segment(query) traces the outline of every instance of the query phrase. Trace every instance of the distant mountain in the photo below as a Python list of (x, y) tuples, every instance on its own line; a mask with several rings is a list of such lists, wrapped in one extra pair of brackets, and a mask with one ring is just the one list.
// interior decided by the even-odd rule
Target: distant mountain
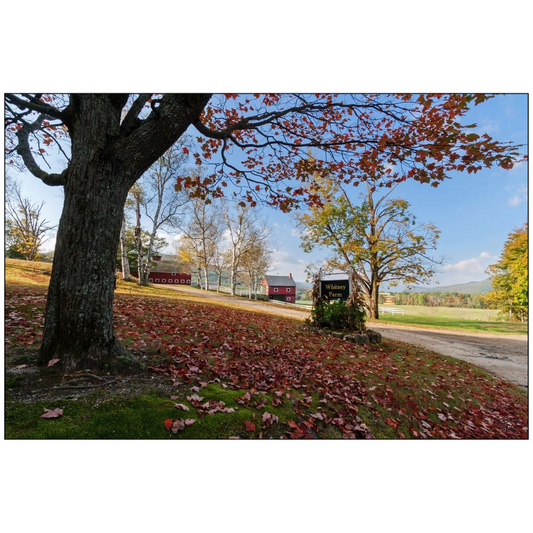
[(492, 283), (489, 277), (481, 281), (474, 281), (462, 284), (444, 286), (440, 286), (428, 288), (418, 286), (406, 292), (418, 292), (416, 293), (425, 292), (444, 292), (470, 294), (489, 293), (492, 289)]

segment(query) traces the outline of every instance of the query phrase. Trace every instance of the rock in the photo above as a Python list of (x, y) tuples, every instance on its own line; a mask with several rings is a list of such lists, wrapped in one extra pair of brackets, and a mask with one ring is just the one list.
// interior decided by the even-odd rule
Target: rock
[(369, 342), (373, 344), (381, 344), (382, 340), (382, 336), (379, 332), (369, 329), (367, 329), (366, 334), (369, 338)]
[(355, 342), (357, 344), (368, 344), (369, 342), (369, 340), (368, 335), (364, 334), (358, 334), (353, 336), (354, 340), (351, 342)]
[(345, 335), (344, 337), (344, 341), (345, 340), (349, 342), (355, 342), (355, 337), (352, 335)]

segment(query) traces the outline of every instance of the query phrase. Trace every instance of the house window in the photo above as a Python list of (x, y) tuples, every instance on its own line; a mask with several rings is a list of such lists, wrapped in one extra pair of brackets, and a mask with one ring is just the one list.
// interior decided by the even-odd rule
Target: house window
[(183, 279), (181, 279), (181, 283), (185, 283), (185, 280)]
[(278, 292), (278, 288), (276, 286), (274, 289), (274, 292)]
[(292, 301), (292, 298), (290, 297), (286, 297), (286, 301), (288, 302)]
[(179, 283), (179, 279), (175, 279), (174, 283), (175, 281), (175, 283)]
[(173, 271), (172, 276), (176, 276), (176, 273), (174, 272)]
[(291, 292), (291, 290), (292, 289), (288, 288), (287, 287), (286, 292), (290, 293), (288, 292)]
[(156, 278), (155, 282), (156, 280), (156, 283), (159, 283), (160, 279), (159, 281), (159, 278)]
[(186, 280), (186, 283), (189, 284), (190, 284), (190, 280)]
[(163, 282), (161, 283), (166, 283), (166, 279), (163, 278), (161, 281)]

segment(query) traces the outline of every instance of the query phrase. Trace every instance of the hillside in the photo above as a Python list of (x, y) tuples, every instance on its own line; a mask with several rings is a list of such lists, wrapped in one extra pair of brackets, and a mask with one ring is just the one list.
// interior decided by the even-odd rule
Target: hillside
[(468, 294), (474, 294), (487, 293), (492, 290), (492, 284), (490, 278), (486, 278), (485, 280), (468, 282), (468, 283), (445, 286), (429, 287), (415, 287), (409, 291), (405, 292), (415, 292), (419, 293), (424, 292), (444, 292)]

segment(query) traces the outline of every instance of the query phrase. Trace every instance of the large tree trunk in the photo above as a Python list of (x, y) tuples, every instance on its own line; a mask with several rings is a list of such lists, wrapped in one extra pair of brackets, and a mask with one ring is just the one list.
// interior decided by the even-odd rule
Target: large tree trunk
[(113, 331), (113, 310), (116, 258), (125, 200), (127, 193), (144, 171), (174, 143), (200, 114), (210, 95), (169, 95), (158, 108), (155, 118), (128, 132), (121, 131), (121, 113), (127, 99), (126, 95), (114, 94), (72, 95), (68, 113), (68, 126), (72, 141), (71, 162), (61, 178), (65, 193), (64, 205), (57, 233), (57, 240), (45, 314), (45, 323), (40, 354), (41, 364), (57, 357), (63, 370), (114, 368), (118, 365), (117, 357), (128, 354), (118, 343)]
[(369, 311), (370, 317), (375, 319), (379, 319), (379, 309), (378, 305), (379, 293), (378, 285), (375, 283), (373, 283), (371, 292), (369, 300)]
[(72, 186), (66, 186), (64, 206), (60, 221), (47, 302), (44, 333), (41, 349), (41, 362), (45, 363), (54, 358), (59, 358), (62, 367), (68, 371), (80, 368), (104, 368), (117, 356), (123, 353), (114, 335), (113, 326), (113, 304), (117, 247), (122, 223), (124, 204), (128, 188), (118, 186), (112, 169), (103, 168), (97, 173), (92, 169), (80, 169), (81, 175), (71, 174)]

